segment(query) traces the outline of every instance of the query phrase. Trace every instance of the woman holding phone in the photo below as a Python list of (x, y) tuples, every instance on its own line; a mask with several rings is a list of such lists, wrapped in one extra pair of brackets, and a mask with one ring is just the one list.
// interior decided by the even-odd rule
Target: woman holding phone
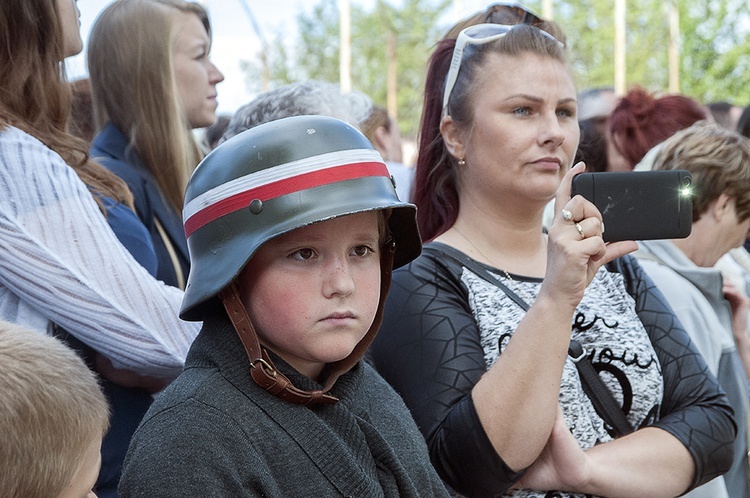
[[(565, 58), (565, 36), (558, 27), (515, 5), (504, 8), (495, 4), (480, 23), (463, 29), (457, 39), (447, 38), (438, 43), (428, 69), (414, 197), (422, 235), (428, 243), (419, 259), (395, 272), (381, 331), (370, 353), (375, 366), (405, 399), (427, 440), (433, 463), (447, 484), (461, 494), (473, 496), (677, 496), (725, 472), (731, 463), (730, 446), (736, 430), (727, 400), (675, 318), (634, 260), (623, 256), (637, 247), (633, 241), (604, 244), (600, 212), (588, 200), (570, 196), (571, 177), (584, 171), (582, 163), (571, 168), (579, 137), (575, 84)], [(602, 410), (583, 384), (597, 379), (611, 393)], [(555, 220), (547, 233), (542, 229), (543, 208), (554, 198), (556, 202)], [(604, 372), (595, 378), (583, 374), (578, 364)]]

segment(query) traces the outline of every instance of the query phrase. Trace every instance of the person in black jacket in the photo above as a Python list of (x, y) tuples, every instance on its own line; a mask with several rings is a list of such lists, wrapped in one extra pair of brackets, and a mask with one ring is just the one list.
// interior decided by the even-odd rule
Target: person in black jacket
[[(422, 236), (428, 242), (421, 257), (396, 272), (385, 310), (383, 327), (369, 354), (374, 366), (405, 400), (426, 439), (434, 465), (447, 485), (466, 496), (578, 497), (589, 496), (676, 496), (727, 471), (736, 427), (724, 393), (661, 296), (628, 253), (637, 247), (633, 241), (604, 244), (600, 211), (580, 196), (570, 197), (571, 178), (585, 169), (582, 163), (572, 167), (579, 136), (575, 84), (565, 58), (565, 38), (559, 27), (515, 6), (517, 24), (497, 24), (490, 10), (484, 23), (466, 26), (456, 38), (439, 41), (428, 68), (414, 199)], [(598, 410), (583, 384), (578, 363), (597, 370), (621, 421)], [(555, 218), (548, 232), (542, 229), (544, 207), (556, 198)]]

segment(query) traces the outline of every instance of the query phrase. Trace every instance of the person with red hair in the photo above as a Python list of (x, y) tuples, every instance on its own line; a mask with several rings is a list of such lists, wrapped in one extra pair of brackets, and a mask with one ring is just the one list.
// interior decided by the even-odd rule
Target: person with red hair
[(648, 151), (671, 136), (678, 131), (686, 128), (698, 121), (708, 119), (707, 111), (701, 104), (689, 97), (677, 94), (671, 94), (658, 97), (642, 88), (635, 87), (622, 97), (610, 115), (607, 132), (608, 171), (631, 171), (642, 160)]

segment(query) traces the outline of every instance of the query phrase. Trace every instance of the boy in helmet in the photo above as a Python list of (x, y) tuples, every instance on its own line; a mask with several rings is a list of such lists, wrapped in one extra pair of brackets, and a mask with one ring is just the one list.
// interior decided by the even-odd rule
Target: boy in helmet
[(379, 326), (392, 268), (413, 260), (421, 250), (413, 205), (399, 201), (382, 159), (357, 129), (337, 119), (315, 115), (282, 119), (253, 128), (225, 142), (205, 158), (189, 182), (183, 216), (191, 258), (191, 271), (180, 316), (205, 322), (190, 351), (184, 371), (154, 403), (134, 436), (125, 464), (119, 491), (122, 497), (143, 496), (446, 496), (446, 492), (430, 464), (425, 443), (402, 400), (362, 358)]

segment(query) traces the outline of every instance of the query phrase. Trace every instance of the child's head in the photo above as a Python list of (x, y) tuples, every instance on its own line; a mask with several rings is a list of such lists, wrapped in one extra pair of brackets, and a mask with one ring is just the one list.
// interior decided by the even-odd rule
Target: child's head
[(323, 365), (328, 366), (322, 377), (327, 387), (361, 358), (379, 328), (383, 297), (387, 293), (392, 268), (408, 263), (420, 253), (421, 244), (415, 221), (415, 206), (399, 201), (385, 164), (365, 136), (355, 128), (337, 119), (319, 116), (302, 116), (282, 119), (253, 128), (223, 143), (198, 166), (187, 188), (184, 219), (192, 266), (181, 314), (184, 319), (202, 320), (215, 308), (217, 296), (226, 302), (226, 288), (238, 288), (237, 294), (262, 343), (300, 371), (317, 380)]
[(72, 350), (56, 339), (0, 321), (0, 427), (4, 428), (0, 448), (0, 488), (6, 498), (81, 498), (89, 496), (99, 472), (101, 442), (109, 422), (108, 406), (94, 375)]
[(379, 228), (380, 211), (370, 211), (339, 217), (298, 228), (272, 239), (261, 246), (237, 278), (238, 290), (262, 344), (276, 353), (302, 373), (316, 380), (325, 364), (337, 362), (349, 356), (363, 338), (374, 322), (380, 299), (381, 264), (380, 260), (382, 243)]

